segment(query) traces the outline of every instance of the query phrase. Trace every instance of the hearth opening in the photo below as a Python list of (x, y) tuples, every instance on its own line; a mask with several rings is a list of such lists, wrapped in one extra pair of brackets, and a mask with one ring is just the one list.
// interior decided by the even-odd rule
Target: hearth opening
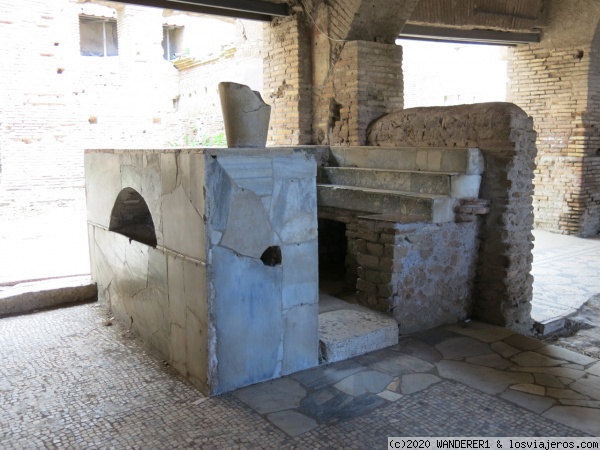
[(356, 277), (357, 279), (355, 257), (352, 251), (349, 251), (349, 242), (346, 236), (346, 223), (328, 219), (318, 219), (319, 274), (319, 291), (341, 298), (355, 295)]
[(129, 187), (123, 189), (119, 194), (112, 209), (109, 230), (123, 235), (131, 239), (156, 248), (157, 241), (154, 223), (146, 201), (143, 198), (135, 189)]

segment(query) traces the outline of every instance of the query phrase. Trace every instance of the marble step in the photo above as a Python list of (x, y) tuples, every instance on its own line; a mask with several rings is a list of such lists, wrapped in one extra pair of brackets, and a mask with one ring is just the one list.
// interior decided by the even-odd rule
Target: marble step
[(454, 148), (450, 147), (436, 148), (370, 147), (363, 146), (361, 147), (331, 147), (329, 151), (329, 166), (368, 168), (379, 169), (442, 172), (453, 172), (468, 175), (481, 175), (484, 170), (483, 156), (478, 148)]
[[(319, 314), (319, 329), (320, 361), (326, 363), (340, 361), (394, 345), (398, 344), (398, 324), (393, 318), (361, 306), (349, 304), (341, 300), (332, 298), (338, 302), (328, 304), (329, 308)], [(323, 299), (321, 294), (320, 309)]]
[(454, 221), (454, 209), (457, 204), (458, 200), (448, 196), (391, 190), (366, 188), (339, 185), (317, 184), (317, 201), (319, 207), (329, 207), (375, 214), (400, 214), (408, 216), (421, 216), (434, 223), (440, 223)]
[(324, 167), (319, 169), (318, 182), (324, 184), (342, 185), (368, 188), (443, 195), (460, 198), (478, 197), (481, 180), (481, 175), (465, 175), (454, 172), (441, 172), (419, 171), (345, 167)]

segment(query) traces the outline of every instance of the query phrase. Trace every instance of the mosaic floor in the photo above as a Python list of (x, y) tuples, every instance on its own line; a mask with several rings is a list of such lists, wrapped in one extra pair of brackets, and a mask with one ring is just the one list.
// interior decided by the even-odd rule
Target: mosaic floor
[(106, 326), (106, 314), (98, 304), (90, 304), (0, 319), (0, 448), (249, 448), (385, 448), (388, 436), (565, 436), (600, 435), (600, 363), (596, 360), (491, 326), (472, 323), (466, 328), (454, 326), (429, 331), (403, 339), (397, 346), (331, 365), (321, 367), (217, 397), (207, 399), (118, 324)]
[(532, 267), (532, 273), (534, 277), (532, 309), (532, 318), (537, 322), (544, 322), (575, 314), (579, 308), (595, 295), (600, 294), (600, 238), (586, 239), (556, 234), (539, 230), (534, 230), (535, 246), (533, 250), (534, 260)]

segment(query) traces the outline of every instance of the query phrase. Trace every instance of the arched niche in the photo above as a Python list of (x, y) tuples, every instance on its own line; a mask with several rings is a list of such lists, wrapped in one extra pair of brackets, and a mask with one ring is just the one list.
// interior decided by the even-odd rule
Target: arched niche
[(146, 201), (143, 198), (135, 189), (128, 187), (122, 190), (117, 197), (111, 213), (111, 217), (109, 226), (109, 230), (123, 235), (134, 240), (156, 248), (157, 241), (154, 223)]

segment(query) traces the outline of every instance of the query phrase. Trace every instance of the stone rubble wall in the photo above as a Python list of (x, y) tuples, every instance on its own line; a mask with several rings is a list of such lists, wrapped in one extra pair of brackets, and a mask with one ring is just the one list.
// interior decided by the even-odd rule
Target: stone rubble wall
[(477, 147), (482, 151), (486, 165), (479, 197), (490, 200), (490, 214), (486, 216), (479, 235), (480, 243), (474, 290), (473, 316), (484, 321), (528, 333), (532, 326), (530, 315), (533, 279), (531, 275), (533, 210), (532, 206), (534, 161), (536, 154), (535, 137), (532, 119), (517, 106), (507, 103), (484, 103), (482, 104), (408, 109), (385, 116), (371, 124), (368, 131), (368, 144), (377, 146), (438, 147)]
[(552, 48), (542, 44), (516, 47), (509, 51), (509, 75), (511, 80), (508, 91), (508, 99), (521, 107), (534, 118), (535, 127), (538, 134), (538, 156), (536, 160), (534, 206), (536, 227), (554, 232), (587, 236), (597, 235), (600, 230), (600, 137), (597, 130), (600, 125), (600, 81), (596, 75), (600, 69), (600, 53), (588, 45), (576, 45)]

